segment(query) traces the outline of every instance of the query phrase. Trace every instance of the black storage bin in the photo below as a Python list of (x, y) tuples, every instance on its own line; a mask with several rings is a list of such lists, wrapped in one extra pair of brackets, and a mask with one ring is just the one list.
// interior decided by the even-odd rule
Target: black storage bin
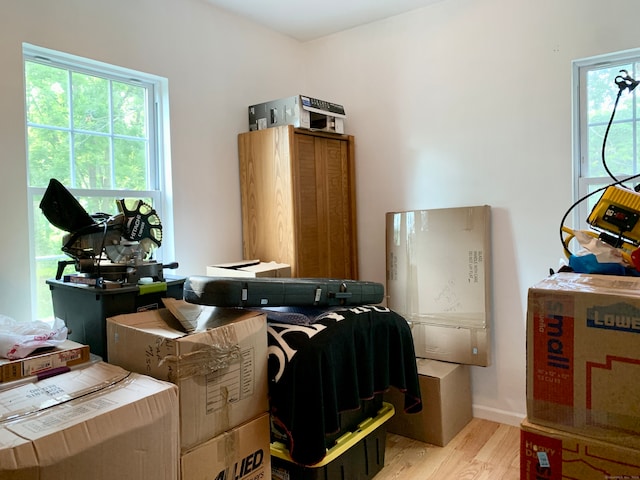
[(295, 463), (291, 458), (285, 445), (277, 442), (271, 443), (272, 480), (368, 480), (374, 477), (384, 466), (384, 461), (386, 441), (386, 429), (385, 422), (394, 415), (395, 411), (391, 404), (383, 403), (382, 407), (374, 418), (370, 418), (360, 423), (355, 431), (346, 433), (338, 439), (333, 447), (327, 450), (327, 454), (321, 462), (312, 466), (306, 466)]
[(146, 285), (133, 285), (110, 289), (97, 288), (92, 286), (52, 279), (47, 281), (51, 292), (53, 305), (54, 315), (64, 321), (68, 329), (68, 338), (79, 343), (89, 345), (91, 353), (100, 356), (103, 360), (108, 361), (106, 330), (106, 318), (118, 315), (156, 309), (165, 307), (162, 302), (163, 297), (183, 298), (183, 287), (185, 278), (165, 276), (165, 282), (156, 282)]

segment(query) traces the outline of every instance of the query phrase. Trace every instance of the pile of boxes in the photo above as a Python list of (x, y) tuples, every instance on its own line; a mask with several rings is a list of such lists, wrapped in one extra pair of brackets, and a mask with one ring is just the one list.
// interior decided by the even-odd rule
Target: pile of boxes
[(469, 365), (486, 366), (490, 364), (490, 206), (485, 206), (466, 207), (386, 213), (387, 274), (387, 303), (390, 308), (403, 316), (411, 326), (416, 353), (419, 378), (424, 409), (420, 414), (405, 414), (402, 394), (392, 391), (384, 397), (395, 406), (396, 414), (388, 424), (388, 431), (443, 447), (472, 419), (472, 401)]
[(167, 309), (120, 315), (107, 319), (107, 336), (110, 362), (126, 369), (177, 385), (179, 406), (180, 476), (184, 479), (218, 480), (222, 479), (271, 478), (271, 462), (269, 448), (269, 425), (267, 379), (267, 340), (265, 315), (248, 310), (202, 307), (207, 317), (204, 322), (200, 322), (198, 331), (188, 334), (175, 316)]
[(521, 424), (521, 479), (608, 478), (640, 478), (640, 348), (640, 278), (568, 273), (558, 273), (529, 288), (527, 320), (527, 419)]
[[(119, 315), (107, 318), (106, 331), (109, 363), (90, 353), (88, 346), (68, 341), (46, 352), (39, 352), (20, 360), (0, 362), (0, 478), (17, 480), (143, 478), (174, 480), (271, 479), (270, 424), (268, 411), (266, 318), (263, 314), (247, 310), (202, 307), (197, 331), (189, 333), (168, 308)], [(171, 299), (172, 310), (179, 309), (184, 300)]]

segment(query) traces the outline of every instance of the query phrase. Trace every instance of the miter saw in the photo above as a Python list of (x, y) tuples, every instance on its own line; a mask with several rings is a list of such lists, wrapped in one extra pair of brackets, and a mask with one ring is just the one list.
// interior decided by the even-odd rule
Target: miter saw
[(118, 213), (114, 215), (103, 213), (89, 214), (62, 184), (57, 179), (51, 179), (40, 204), (41, 210), (50, 223), (62, 230), (68, 232), (63, 238), (62, 251), (74, 260), (58, 262), (56, 280), (60, 279), (66, 266), (72, 264), (80, 275), (77, 282), (103, 287), (105, 281), (136, 285), (142, 278), (150, 278), (156, 281), (163, 281), (163, 268), (178, 268), (178, 263), (163, 265), (152, 259), (153, 250), (162, 244), (162, 226), (156, 211), (142, 200), (127, 202), (123, 199), (116, 201)]

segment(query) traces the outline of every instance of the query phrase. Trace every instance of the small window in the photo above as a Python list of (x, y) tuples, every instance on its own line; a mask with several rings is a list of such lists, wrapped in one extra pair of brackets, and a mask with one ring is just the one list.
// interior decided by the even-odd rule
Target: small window
[(572, 219), (575, 230), (588, 229), (587, 219), (606, 187), (616, 183), (632, 189), (640, 180), (632, 176), (640, 174), (639, 155), (640, 134), (639, 99), (640, 88), (633, 88), (633, 82), (640, 74), (640, 50), (633, 50), (574, 62), (574, 183), (575, 208), (567, 212), (573, 215)]
[[(163, 164), (161, 113), (166, 89), (166, 80), (152, 76), (32, 46), (26, 44), (23, 48), (24, 62), (28, 189), (31, 224), (32, 291), (34, 318), (49, 319), (53, 313), (47, 280), (56, 277), (60, 261), (72, 260), (60, 250), (66, 233), (52, 225), (41, 211), (39, 205), (51, 179), (56, 179), (73, 195), (90, 215), (101, 213), (118, 214), (118, 200), (141, 200), (154, 209), (161, 220), (168, 210)], [(154, 259), (161, 261), (162, 248), (154, 252)], [(163, 243), (172, 232), (163, 231)], [(66, 274), (75, 272), (74, 267), (68, 267)]]

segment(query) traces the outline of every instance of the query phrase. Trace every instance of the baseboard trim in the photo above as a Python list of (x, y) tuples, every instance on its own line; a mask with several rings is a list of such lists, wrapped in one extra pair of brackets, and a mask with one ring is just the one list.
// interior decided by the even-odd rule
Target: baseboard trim
[(507, 411), (484, 406), (473, 405), (472, 409), (474, 417), (483, 419), (514, 426), (519, 427), (522, 421), (526, 416), (525, 414)]

